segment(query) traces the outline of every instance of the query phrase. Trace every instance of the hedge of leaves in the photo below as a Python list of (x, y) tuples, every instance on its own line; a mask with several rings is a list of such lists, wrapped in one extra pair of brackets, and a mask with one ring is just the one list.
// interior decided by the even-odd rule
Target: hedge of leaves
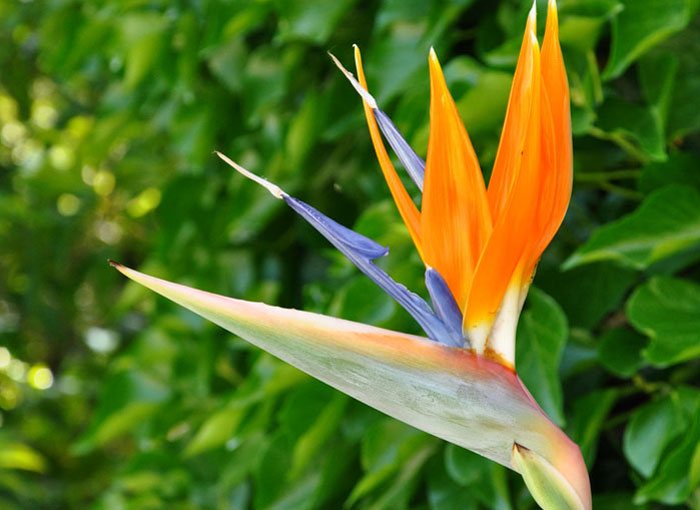
[[(528, 3), (520, 0), (230, 0), (166, 1), (0, 0), (0, 507), (5, 508), (89, 508), (420, 509), (534, 508), (534, 504), (516, 474), (375, 412), (125, 280), (105, 263), (108, 257), (166, 278), (223, 294), (310, 310), (415, 333), (415, 323), (288, 209), (224, 166), (211, 152), (219, 149), (335, 218), (392, 248), (383, 265), (397, 280), (421, 290), (422, 267), (391, 202), (370, 145), (358, 97), (326, 57), (329, 49), (350, 64), (352, 42), (362, 47), (371, 89), (420, 153), (425, 154), (428, 132), (427, 52), (434, 45), (485, 170), (492, 164)], [(591, 473), (596, 509), (659, 508), (678, 504), (700, 509), (700, 22), (697, 0), (560, 0), (561, 38), (571, 84), (575, 158), (575, 190), (565, 224), (541, 262), (518, 332), (518, 370), (538, 401), (582, 448)]]

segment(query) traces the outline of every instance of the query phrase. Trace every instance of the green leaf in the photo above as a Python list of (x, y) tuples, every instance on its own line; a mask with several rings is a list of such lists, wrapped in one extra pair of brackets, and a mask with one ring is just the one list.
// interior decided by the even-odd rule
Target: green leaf
[(444, 469), (441, 469), (431, 463), (428, 467), (428, 501), (430, 510), (477, 510), (478, 504), (472, 494), (471, 488), (461, 486), (454, 482), (447, 474)]
[(646, 346), (648, 342), (646, 338), (632, 330), (620, 327), (605, 331), (601, 336), (598, 345), (598, 357), (601, 364), (614, 374), (625, 378), (629, 378), (639, 370), (644, 364), (644, 360), (642, 356), (642, 349)]
[(682, 410), (675, 399), (667, 395), (638, 408), (632, 416), (624, 432), (623, 449), (626, 457), (632, 466), (646, 478), (651, 477), (659, 463), (663, 452), (667, 445), (680, 434), (684, 427)]
[(689, 474), (689, 482), (691, 490), (695, 490), (700, 484), (700, 441), (696, 446), (691, 460)]
[(695, 450), (700, 442), (700, 422), (697, 418), (698, 406), (689, 421), (690, 426), (683, 431), (682, 440), (673, 448), (668, 453), (660, 464), (657, 472), (647, 483), (640, 488), (635, 496), (634, 502), (645, 502), (651, 500), (659, 501), (671, 505), (684, 503), (690, 496), (692, 488), (690, 484), (689, 475)]
[[(673, 95), (668, 115), (668, 132), (671, 140), (677, 140), (700, 129), (700, 59), (696, 58), (700, 51), (700, 17), (695, 16), (689, 28), (669, 42), (667, 50), (679, 61), (678, 77), (675, 81)], [(696, 10), (699, 3), (695, 0)]]
[(313, 421), (297, 441), (294, 447), (290, 477), (293, 478), (297, 477), (302, 471), (321, 450), (324, 445), (336, 430), (339, 425), (348, 401), (347, 397), (341, 393), (329, 388), (331, 392), (330, 399), (321, 412), (314, 416)]
[(614, 389), (606, 389), (593, 392), (573, 402), (573, 417), (569, 425), (570, 436), (579, 446), (589, 469), (594, 463), (601, 429), (610, 411), (618, 398), (618, 391)]
[(258, 453), (260, 460), (254, 471), (254, 479), (258, 489), (255, 493), (255, 508), (265, 508), (282, 496), (289, 487), (288, 482), (288, 474), (291, 467), (291, 453), (292, 445), (289, 437), (281, 432), (274, 436), (265, 449)]
[(612, 42), (609, 60), (604, 73), (604, 79), (614, 79), (624, 72), (627, 67), (648, 50), (672, 34), (681, 30), (689, 23), (691, 11), (691, 2), (687, 0), (666, 0), (662, 2), (655, 0), (623, 0), (624, 9), (617, 15), (612, 24)]
[(700, 202), (700, 192), (688, 187), (672, 185), (651, 193), (643, 202), (637, 210), (620, 219), (599, 227), (585, 244), (574, 253), (563, 265), (566, 269), (602, 260), (612, 260), (637, 269), (645, 269), (654, 263), (684, 252), (689, 249), (700, 245), (700, 210), (697, 206)]
[(353, 278), (339, 289), (333, 300), (329, 311), (332, 315), (369, 324), (382, 325), (393, 313), (396, 309), (395, 301), (379, 289), (373, 282), (363, 275)]
[(641, 152), (637, 158), (643, 160), (662, 161), (666, 159), (665, 136), (662, 122), (650, 107), (637, 104), (622, 98), (613, 96), (607, 98), (597, 111), (596, 127), (603, 131), (604, 136), (624, 148), (631, 147), (628, 151)]
[(510, 499), (507, 485), (502, 478), (505, 472), (503, 468), (488, 462), (482, 457), (453, 445), (446, 445), (444, 458), (446, 470), (451, 479), (460, 485), (468, 488), (475, 499), (495, 510), (506, 510), (511, 508), (509, 500)]
[(619, 0), (598, 0), (588, 1), (574, 0), (561, 5), (560, 10), (560, 22), (559, 35), (562, 46), (575, 48), (582, 52), (592, 51), (597, 44), (601, 32), (605, 23), (614, 15), (624, 8)]
[(434, 440), (418, 431), (399, 422), (391, 420), (382, 420), (369, 429), (363, 439), (361, 454), (362, 463), (366, 473), (354, 487), (346, 503), (348, 505), (355, 503), (380, 487), (387, 485), (394, 476), (400, 476), (404, 465), (412, 459), (424, 462), (428, 459), (421, 453), (419, 459), (415, 458), (416, 452), (420, 452), (424, 446), (434, 447)]
[(131, 14), (120, 19), (123, 43), (128, 48), (124, 79), (127, 87), (134, 88), (144, 79), (154, 66), (154, 63), (158, 57), (165, 41), (164, 32), (167, 26), (166, 18), (162, 15), (154, 12), (144, 12), (137, 14)]
[(650, 344), (644, 352), (645, 357), (653, 364), (661, 367), (695, 358), (700, 356), (700, 285), (684, 280), (659, 276), (653, 278), (635, 291), (627, 303), (627, 314), (631, 323), (639, 330), (651, 338)]
[(300, 39), (320, 44), (325, 43), (346, 12), (353, 4), (355, 0), (342, 0), (331, 2), (320, 0), (283, 0), (276, 2), (280, 20), (280, 38), (285, 41)]
[(7, 470), (19, 470), (32, 471), (38, 473), (43, 473), (46, 469), (46, 461), (42, 455), (32, 448), (25, 444), (13, 441), (7, 441), (4, 437), (0, 437), (0, 469)]
[(562, 405), (562, 389), (558, 371), (559, 365), (568, 334), (568, 327), (566, 317), (555, 301), (542, 291), (531, 287), (527, 302), (527, 307), (522, 315), (518, 325), (516, 349), (516, 360), (519, 374), (537, 401), (554, 421), (561, 425), (565, 421)]
[[(564, 271), (558, 268), (546, 267), (543, 261), (536, 277), (536, 284), (554, 298), (564, 311), (571, 327), (576, 327), (589, 329), (595, 326), (609, 313), (618, 308), (627, 291), (637, 278), (637, 272), (628, 269), (620, 268), (609, 262), (598, 262)], [(586, 295), (586, 299), (581, 298)]]
[(102, 387), (103, 393), (100, 404), (87, 430), (73, 446), (74, 453), (79, 455), (85, 454), (123, 434), (132, 433), (136, 427), (149, 417), (156, 413), (169, 394), (169, 390), (162, 383), (139, 371), (118, 372), (110, 377)]
[(645, 193), (649, 193), (670, 184), (677, 184), (692, 187), (700, 190), (700, 159), (697, 155), (690, 153), (679, 152), (671, 155), (667, 161), (651, 163), (643, 168), (639, 181), (639, 189)]
[(222, 445), (233, 438), (251, 406), (263, 400), (268, 400), (304, 381), (308, 380), (304, 374), (290, 366), (276, 362), (268, 356), (261, 356), (243, 385), (238, 388), (234, 396), (224, 407), (207, 418), (187, 446), (185, 450), (185, 456), (193, 456)]

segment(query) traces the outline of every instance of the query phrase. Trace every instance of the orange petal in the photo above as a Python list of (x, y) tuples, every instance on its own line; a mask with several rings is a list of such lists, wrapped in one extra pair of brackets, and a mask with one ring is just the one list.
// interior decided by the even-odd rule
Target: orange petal
[(541, 96), (540, 55), (536, 37), (533, 11), (529, 20), (524, 43), (527, 48), (526, 58), (531, 61), (525, 67), (531, 69), (529, 94), (523, 97), (523, 114), (527, 119), (524, 142), (517, 152), (513, 167), (513, 182), (502, 210), (494, 224), (493, 232), (485, 247), (476, 269), (465, 313), (464, 324), (471, 343), (478, 352), (483, 352), (492, 325), (505, 294), (511, 285), (520, 286), (523, 278), (522, 259), (533, 243), (535, 211), (540, 192), (541, 174), (545, 171), (541, 167)]
[[(385, 179), (402, 218), (421, 257), (423, 256), (421, 237), (421, 227), (420, 214), (412, 199), (406, 190), (392, 163), (384, 145), (372, 108), (363, 100), (365, 114), (373, 145)], [(362, 87), (367, 89), (367, 85), (364, 72), (359, 48), (355, 45), (354, 54), (357, 74), (357, 78)]]
[(439, 272), (444, 278), (461, 308), (465, 306), (474, 270), (483, 247), (491, 232), (491, 220), (483, 178), (476, 155), (447, 86), (435, 53), (431, 50), (429, 62), (431, 91), (429, 147), (426, 165), (421, 220), (424, 261)]
[(532, 49), (533, 41), (531, 34), (535, 32), (536, 19), (532, 11), (527, 22), (526, 28), (513, 80), (500, 142), (489, 183), (487, 193), (491, 213), (494, 223), (503, 212), (517, 175), (520, 164), (520, 157), (527, 133), (529, 118), (530, 98), (532, 93), (533, 63)]
[(526, 274), (530, 274), (544, 250), (551, 241), (564, 218), (569, 202), (572, 188), (573, 166), (569, 89), (558, 37), (558, 18), (555, 0), (550, 0), (544, 39), (542, 49), (542, 92), (545, 97), (543, 101), (542, 136), (542, 169), (541, 194), (535, 218), (535, 227), (537, 231), (537, 241), (526, 261)]

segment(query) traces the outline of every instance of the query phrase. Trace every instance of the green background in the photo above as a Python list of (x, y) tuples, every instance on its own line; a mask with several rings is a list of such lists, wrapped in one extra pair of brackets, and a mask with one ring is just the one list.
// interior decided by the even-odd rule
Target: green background
[[(520, 478), (510, 471), (390, 419), (342, 395), (126, 280), (106, 264), (108, 257), (159, 276), (226, 295), (310, 310), (409, 332), (419, 332), (414, 322), (286, 207), (224, 166), (211, 152), (220, 150), (336, 219), (392, 248), (383, 265), (396, 279), (423, 294), (422, 267), (390, 199), (371, 148), (359, 98), (328, 59), (328, 49), (351, 65), (353, 42), (362, 48), (371, 91), (420, 153), (425, 154), (428, 132), (427, 50), (434, 45), (485, 170), (492, 164), (529, 2), (516, 0), (249, 0), (0, 1), (0, 508), (89, 508), (420, 509), (535, 508)], [(560, 0), (561, 39), (571, 88), (575, 159), (574, 193), (566, 221), (542, 260), (518, 330), (518, 371), (543, 407), (581, 447), (590, 470), (596, 509), (700, 507), (700, 61), (698, 0)], [(541, 29), (547, 3), (539, 2)]]

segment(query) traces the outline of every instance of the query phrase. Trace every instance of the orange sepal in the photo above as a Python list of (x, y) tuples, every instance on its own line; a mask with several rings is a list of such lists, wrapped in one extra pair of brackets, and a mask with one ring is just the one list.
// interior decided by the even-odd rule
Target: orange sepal
[(558, 37), (558, 18), (555, 0), (550, 0), (549, 5), (544, 39), (542, 47), (542, 92), (543, 96), (542, 139), (542, 160), (541, 164), (543, 171), (540, 184), (540, 195), (534, 220), (537, 242), (533, 247), (526, 260), (526, 274), (530, 275), (544, 250), (551, 241), (562, 222), (569, 204), (572, 189), (573, 169), (573, 157), (570, 112), (569, 88)]
[(429, 61), (431, 93), (430, 116), (430, 131), (421, 216), (421, 229), (425, 263), (438, 271), (448, 284), (459, 306), (463, 308), (466, 302), (473, 274), (481, 251), (491, 232), (491, 220), (483, 178), (476, 155), (447, 86), (435, 53), (431, 50)]
[(512, 84), (500, 141), (488, 187), (487, 194), (492, 217), (494, 224), (502, 213), (506, 205), (520, 166), (521, 153), (525, 142), (529, 121), (530, 98), (532, 94), (533, 67), (532, 48), (534, 42), (532, 35), (535, 31), (536, 20), (533, 11), (528, 18), (519, 56)]
[(532, 251), (531, 246), (538, 241), (532, 236), (537, 234), (533, 222), (540, 193), (541, 174), (545, 171), (541, 167), (541, 88), (540, 55), (533, 21), (528, 22), (524, 43), (527, 49), (524, 57), (531, 61), (522, 67), (532, 69), (530, 93), (523, 98), (524, 114), (527, 119), (524, 142), (517, 150), (517, 156), (512, 169), (512, 184), (501, 213), (494, 223), (493, 232), (484, 249), (476, 269), (464, 317), (464, 327), (477, 351), (482, 350), (485, 346), (491, 324), (495, 318), (506, 292), (511, 285), (521, 285), (525, 276), (523, 270), (523, 256)]
[[(420, 214), (412, 199), (406, 190), (391, 161), (383, 142), (372, 108), (363, 99), (363, 104), (366, 118), (371, 138), (381, 169), (400, 214), (419, 253), (423, 257), (423, 245), (421, 237), (421, 225)], [(354, 55), (358, 82), (367, 90), (367, 85), (359, 48), (354, 46)]]

